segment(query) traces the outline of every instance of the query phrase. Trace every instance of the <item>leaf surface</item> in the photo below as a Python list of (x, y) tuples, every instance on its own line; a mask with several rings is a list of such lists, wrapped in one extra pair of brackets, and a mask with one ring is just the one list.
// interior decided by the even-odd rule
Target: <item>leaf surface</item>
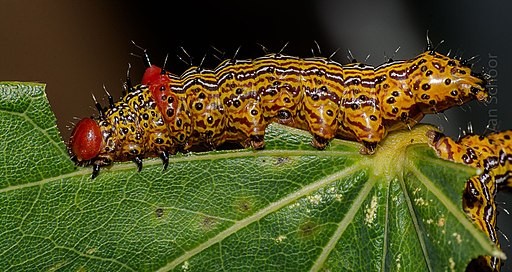
[(119, 163), (108, 169), (103, 169), (96, 179), (90, 180), (91, 168), (74, 167), (61, 140), (42, 85), (29, 83), (0, 83), (0, 151), (0, 204), (0, 270), (33, 271), (170, 271), (220, 271), (463, 271), (470, 259), (483, 254), (502, 254), (483, 233), (475, 228), (462, 211), (461, 199), (464, 182), (477, 173), (475, 169), (438, 159), (425, 143), (428, 126), (418, 126), (414, 130), (390, 135), (372, 156), (359, 155), (359, 143), (334, 139), (326, 150), (317, 150), (310, 146), (310, 133), (277, 125), (269, 126), (265, 139), (267, 144), (264, 150), (254, 151), (250, 149), (181, 154), (171, 157), (168, 171), (162, 171), (162, 162), (157, 159), (146, 159), (141, 173), (133, 163)]

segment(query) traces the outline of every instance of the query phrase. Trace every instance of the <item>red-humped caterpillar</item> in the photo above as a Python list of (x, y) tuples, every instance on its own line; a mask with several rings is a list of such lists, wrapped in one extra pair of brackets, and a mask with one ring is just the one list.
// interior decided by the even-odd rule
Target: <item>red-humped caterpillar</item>
[[(487, 234), (494, 243), (499, 247), (499, 243), (496, 231), (497, 212), (495, 198), (498, 188), (512, 188), (512, 130), (508, 130), (501, 132), (493, 133), (486, 136), (472, 135), (467, 135), (456, 141), (440, 133), (433, 131), (429, 132), (429, 136), (431, 144), (441, 158), (468, 165), (478, 168), (483, 170), (481, 174), (470, 178), (466, 183), (463, 195), (463, 209), (477, 226)], [(489, 256), (481, 256), (470, 263), (467, 271), (500, 271), (500, 258)]]
[(326, 58), (303, 58), (274, 54), (251, 60), (226, 60), (213, 71), (192, 67), (181, 76), (172, 75), (153, 65), (146, 70), (142, 84), (130, 89), (128, 94), (115, 104), (109, 95), (110, 106), (105, 109), (96, 104), (101, 113), (99, 117), (82, 119), (75, 127), (70, 140), (69, 149), (74, 160), (81, 165), (93, 165), (93, 177), (97, 175), (101, 166), (109, 165), (115, 161), (135, 161), (140, 171), (143, 157), (160, 156), (167, 168), (169, 155), (199, 145), (205, 145), (213, 149), (225, 142), (233, 142), (257, 149), (263, 148), (265, 129), (269, 123), (275, 122), (310, 131), (313, 136), (312, 145), (322, 150), (334, 137), (359, 141), (363, 144), (362, 153), (372, 154), (379, 143), (389, 131), (414, 126), (425, 114), (441, 112), (451, 107), (463, 104), (475, 98), (481, 101), (488, 97), (484, 76), (473, 72), (467, 62), (454, 59), (436, 52), (429, 46), (427, 51), (410, 60), (390, 62), (377, 67), (354, 63), (345, 66)]

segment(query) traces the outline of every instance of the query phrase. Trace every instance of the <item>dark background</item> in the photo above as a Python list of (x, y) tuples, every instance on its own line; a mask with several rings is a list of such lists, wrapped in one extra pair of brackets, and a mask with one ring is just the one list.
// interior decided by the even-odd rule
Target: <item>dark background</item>
[[(96, 114), (91, 97), (92, 92), (106, 105), (103, 84), (115, 97), (119, 97), (128, 63), (132, 64), (131, 75), (136, 84), (140, 78), (144, 68), (140, 59), (129, 54), (141, 52), (130, 41), (148, 49), (155, 64), (161, 65), (168, 52), (167, 69), (179, 75), (188, 67), (176, 55), (189, 60), (180, 48), (184, 48), (192, 58), (193, 65), (198, 65), (205, 54), (204, 66), (214, 68), (219, 62), (213, 55), (212, 46), (224, 52), (224, 58), (231, 58), (240, 46), (236, 57), (241, 59), (261, 56), (265, 53), (258, 44), (264, 45), (271, 52), (277, 52), (287, 43), (284, 53), (306, 57), (312, 56), (311, 49), (316, 49), (315, 40), (320, 46), (323, 57), (339, 49), (334, 59), (347, 64), (348, 48), (355, 57), (377, 66), (385, 61), (385, 56), (400, 59), (412, 58), (426, 48), (426, 32), (435, 44), (446, 41), (438, 47), (440, 52), (452, 52), (467, 58), (480, 55), (477, 70), (484, 69), (494, 76), (496, 86), (492, 89), (495, 99), (489, 106), (474, 101), (467, 106), (446, 111), (447, 122), (442, 115), (426, 117), (423, 121), (436, 124), (452, 137), (457, 137), (460, 128), (465, 129), (470, 120), (475, 132), (482, 133), (487, 128), (512, 129), (512, 106), (508, 105), (512, 100), (512, 53), (511, 17), (512, 1), (414, 1), (311, 1), (190, 1), (184, 2), (128, 1), (0, 0), (0, 81), (33, 81), (46, 83), (48, 97), (58, 121), (58, 126), (65, 140), (70, 136), (70, 124), (81, 117)], [(505, 234), (512, 236), (512, 217), (505, 212), (512, 209), (512, 194), (499, 193), (500, 215), (498, 225)], [(511, 257), (510, 243), (501, 236), (503, 249)], [(512, 265), (510, 261), (504, 271), (512, 271)]]

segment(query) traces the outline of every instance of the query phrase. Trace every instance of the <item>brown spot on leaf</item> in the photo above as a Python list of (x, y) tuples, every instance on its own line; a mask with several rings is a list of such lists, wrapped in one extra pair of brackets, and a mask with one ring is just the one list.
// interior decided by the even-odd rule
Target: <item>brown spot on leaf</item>
[(301, 238), (308, 238), (314, 235), (319, 230), (318, 228), (318, 224), (312, 221), (306, 221), (306, 222), (300, 225), (299, 227), (299, 231), (298, 233)]
[(159, 218), (163, 217), (164, 213), (164, 209), (162, 208), (158, 208), (155, 210), (155, 214), (157, 218)]
[(206, 231), (212, 230), (215, 226), (217, 222), (217, 219), (208, 216), (204, 216), (201, 222), (201, 228), (205, 230)]
[(254, 203), (249, 199), (245, 197), (235, 200), (234, 205), (234, 207), (237, 213), (246, 214), (250, 213), (253, 209), (254, 207)]

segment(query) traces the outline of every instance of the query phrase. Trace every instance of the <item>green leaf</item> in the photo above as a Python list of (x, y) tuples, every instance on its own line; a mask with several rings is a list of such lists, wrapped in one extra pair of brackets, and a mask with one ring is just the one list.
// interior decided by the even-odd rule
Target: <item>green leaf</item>
[(311, 147), (309, 133), (277, 125), (270, 126), (265, 137), (267, 144), (265, 150), (255, 151), (249, 149), (177, 155), (171, 158), (169, 169), (163, 172), (160, 159), (147, 159), (140, 173), (132, 163), (120, 163), (102, 171), (97, 179), (90, 180), (91, 168), (74, 167), (61, 140), (44, 93), (44, 85), (28, 83), (0, 83), (0, 126), (1, 132), (0, 153), (0, 270), (29, 271), (164, 271), (171, 270), (194, 271), (267, 271), (463, 271), (470, 259), (482, 254), (503, 255), (484, 234), (473, 226), (461, 209), (461, 196), (464, 183), (477, 170), (438, 159), (425, 143), (427, 126), (420, 126), (413, 130), (390, 135), (373, 156), (359, 155), (359, 143), (334, 140), (326, 150), (320, 151)]

